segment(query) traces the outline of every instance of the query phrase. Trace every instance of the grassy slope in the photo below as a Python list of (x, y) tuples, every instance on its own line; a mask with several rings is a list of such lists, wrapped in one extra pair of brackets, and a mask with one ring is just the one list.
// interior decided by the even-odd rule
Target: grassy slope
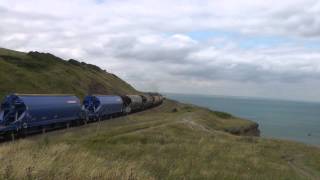
[(137, 91), (128, 84), (112, 74), (105, 72), (94, 66), (85, 64), (74, 64), (63, 60), (50, 54), (40, 53), (24, 53), (0, 48), (0, 98), (9, 93), (17, 92), (20, 93), (66, 93), (75, 94), (82, 97), (88, 93), (119, 94), (137, 93)]
[[(139, 113), (122, 118), (95, 123), (80, 127), (52, 132), (45, 135), (39, 135), (18, 141), (14, 143), (7, 143), (0, 145), (0, 171), (3, 178), (22, 178), (59, 179), (63, 178), (78, 179), (170, 179), (289, 179), (320, 179), (320, 153), (319, 148), (311, 147), (298, 143), (253, 137), (235, 136), (219, 130), (232, 127), (246, 126), (252, 122), (229, 117), (204, 109), (193, 106), (179, 104), (172, 101), (167, 101), (162, 105), (149, 111)], [(172, 112), (173, 108), (177, 108), (178, 112)]]

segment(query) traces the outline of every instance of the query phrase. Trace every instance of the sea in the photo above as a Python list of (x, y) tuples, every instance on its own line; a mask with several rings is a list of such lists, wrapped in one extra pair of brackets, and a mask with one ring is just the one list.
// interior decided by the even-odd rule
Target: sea
[(251, 120), (256, 122), (259, 124), (259, 128), (261, 132), (261, 136), (265, 137), (298, 141), (307, 144), (316, 145), (320, 145), (320, 102), (304, 102), (284, 100), (265, 99), (241, 97), (218, 96), (208, 95), (172, 94), (174, 93), (162, 93), (168, 98), (185, 103), (193, 104), (214, 110), (227, 112), (239, 117)]

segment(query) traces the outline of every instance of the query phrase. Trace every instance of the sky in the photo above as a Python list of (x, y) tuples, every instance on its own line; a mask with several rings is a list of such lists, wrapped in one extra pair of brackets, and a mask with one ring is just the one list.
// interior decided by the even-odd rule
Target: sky
[(284, 0), (280, 1), (270, 0), (169, 0), (156, 1), (152, 0), (14, 0), (0, 0), (0, 47), (23, 51), (35, 51), (49, 52), (66, 59), (71, 58), (97, 65), (109, 72), (115, 73), (139, 90), (181, 93), (223, 95), (257, 97), (312, 101), (320, 101), (320, 0)]

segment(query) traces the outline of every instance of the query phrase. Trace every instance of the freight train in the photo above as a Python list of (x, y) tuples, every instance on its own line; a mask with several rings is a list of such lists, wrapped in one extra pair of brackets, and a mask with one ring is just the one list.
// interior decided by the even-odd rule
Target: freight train
[(164, 98), (163, 96), (157, 93), (145, 93), (147, 94), (118, 96), (119, 95), (87, 95), (81, 103), (79, 98), (74, 95), (63, 95), (27, 94), (13, 94), (7, 95), (1, 103), (0, 112), (0, 136), (13, 138), (17, 136), (24, 136), (30, 133), (41, 132), (63, 126), (68, 127), (72, 125), (79, 125), (128, 114), (148, 109), (159, 105), (163, 102)]

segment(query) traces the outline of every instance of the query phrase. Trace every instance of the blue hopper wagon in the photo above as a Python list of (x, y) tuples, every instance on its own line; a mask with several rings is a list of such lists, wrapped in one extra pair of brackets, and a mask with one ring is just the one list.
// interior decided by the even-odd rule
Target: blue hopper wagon
[(72, 95), (35, 95), (17, 94), (13, 94), (5, 97), (1, 105), (0, 114), (0, 133), (4, 134), (22, 131), (27, 131), (37, 129), (50, 127), (57, 124), (63, 124), (71, 123), (75, 121), (81, 120), (83, 115), (81, 108), (80, 100), (76, 96)]
[(90, 96), (86, 96), (83, 102), (83, 108), (87, 113), (89, 119), (94, 120), (99, 120), (102, 118), (104, 118), (117, 115), (121, 115), (123, 112), (124, 108), (124, 104), (122, 99), (120, 96), (108, 95), (94, 95)]

